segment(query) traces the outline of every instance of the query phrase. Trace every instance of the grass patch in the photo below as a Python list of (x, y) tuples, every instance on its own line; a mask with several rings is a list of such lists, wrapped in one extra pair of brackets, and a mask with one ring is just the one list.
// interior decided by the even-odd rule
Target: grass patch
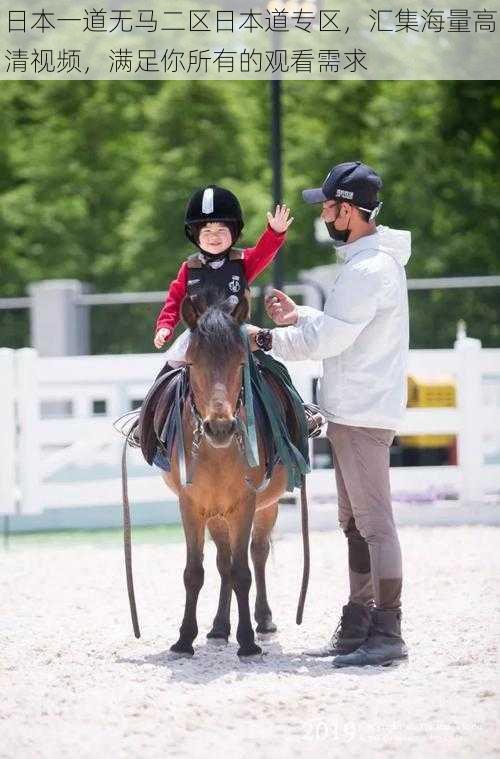
[[(122, 543), (123, 537), (123, 532), (121, 528), (109, 528), (109, 529), (81, 530), (73, 529), (10, 534), (8, 538), (8, 544), (14, 547), (20, 546), (72, 545), (78, 544), (107, 545), (118, 545)], [(132, 536), (134, 544), (143, 543), (162, 543), (177, 542), (183, 539), (183, 528), (179, 525), (165, 525), (163, 526), (148, 526), (132, 528)]]

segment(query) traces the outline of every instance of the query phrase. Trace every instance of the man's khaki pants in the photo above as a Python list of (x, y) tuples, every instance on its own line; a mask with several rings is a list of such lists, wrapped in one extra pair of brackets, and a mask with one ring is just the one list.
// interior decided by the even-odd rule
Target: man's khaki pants
[(394, 430), (350, 426), (328, 422), (327, 436), (331, 444), (334, 462), (338, 495), (339, 521), (348, 541), (350, 592), (350, 601), (366, 605), (375, 602), (377, 607), (383, 609), (399, 609), (401, 604), (402, 572), (401, 551), (392, 510), (389, 474), (389, 451), (394, 435)]

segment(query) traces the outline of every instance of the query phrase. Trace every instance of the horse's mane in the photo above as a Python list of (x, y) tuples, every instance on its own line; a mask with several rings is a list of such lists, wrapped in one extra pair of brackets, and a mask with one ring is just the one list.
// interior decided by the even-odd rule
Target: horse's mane
[(244, 340), (238, 322), (233, 318), (232, 313), (234, 307), (220, 291), (212, 286), (206, 286), (192, 299), (196, 309), (200, 315), (196, 326), (191, 333), (190, 343), (194, 349), (202, 351), (210, 359), (219, 360), (225, 356), (229, 356), (240, 351), (244, 344)]

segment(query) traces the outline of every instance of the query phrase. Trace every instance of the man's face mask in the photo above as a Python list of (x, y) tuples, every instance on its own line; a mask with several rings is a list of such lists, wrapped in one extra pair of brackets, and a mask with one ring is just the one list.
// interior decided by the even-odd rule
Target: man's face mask
[(339, 203), (336, 208), (337, 213), (335, 219), (329, 222), (325, 222), (328, 232), (330, 236), (337, 244), (341, 245), (347, 243), (351, 231), (348, 226), (342, 230), (338, 230), (335, 225), (339, 216), (341, 208)]
[[(336, 208), (336, 216), (334, 220), (329, 222), (325, 222), (327, 228), (330, 236), (337, 244), (337, 247), (347, 243), (351, 232), (348, 221), (347, 227), (343, 230), (338, 230), (335, 225), (341, 210), (341, 206), (339, 203)], [(372, 224), (375, 220), (382, 207), (382, 202), (380, 202), (373, 210), (360, 207), (360, 209), (370, 214), (368, 221)]]

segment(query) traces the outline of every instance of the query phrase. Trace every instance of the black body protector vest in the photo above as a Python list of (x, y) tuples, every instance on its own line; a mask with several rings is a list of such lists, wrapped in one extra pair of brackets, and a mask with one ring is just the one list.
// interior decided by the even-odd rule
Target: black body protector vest
[(214, 268), (208, 263), (203, 263), (198, 253), (189, 256), (187, 260), (188, 273), (187, 286), (187, 293), (190, 297), (195, 296), (205, 287), (209, 286), (217, 289), (227, 298), (231, 298), (234, 303), (234, 308), (242, 299), (247, 298), (250, 307), (250, 292), (244, 269), (243, 260), (244, 255), (242, 250), (231, 249), (221, 266)]

